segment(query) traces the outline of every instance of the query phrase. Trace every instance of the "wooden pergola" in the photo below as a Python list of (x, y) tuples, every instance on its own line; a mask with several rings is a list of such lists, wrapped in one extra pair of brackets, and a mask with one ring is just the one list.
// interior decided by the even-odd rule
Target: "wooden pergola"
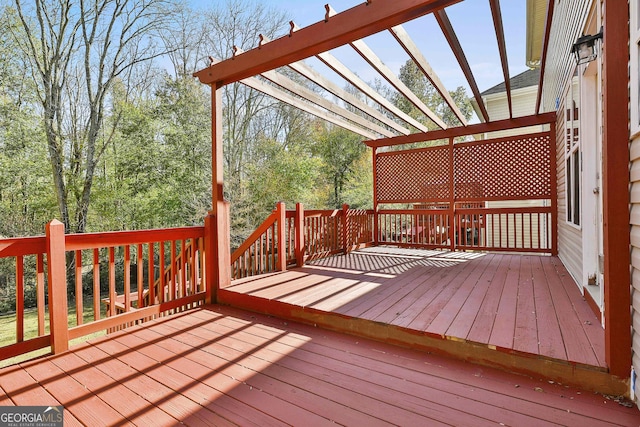
[[(323, 20), (302, 29), (292, 22), (290, 32), (272, 42), (261, 36), (255, 48), (245, 52), (236, 49), (232, 57), (221, 61), (213, 60), (211, 66), (194, 74), (198, 79), (212, 88), (212, 209), (206, 220), (214, 234), (207, 249), (213, 256), (218, 268), (207, 270), (209, 283), (216, 283), (218, 288), (228, 285), (231, 279), (229, 256), (230, 251), (228, 205), (223, 196), (223, 151), (222, 88), (226, 85), (239, 82), (360, 135), (374, 148), (443, 138), (452, 141), (455, 137), (542, 124), (551, 124), (551, 134), (555, 137), (556, 112), (542, 113), (542, 97), (549, 35), (553, 14), (554, 1), (548, 2), (541, 56), (541, 70), (535, 116), (514, 117), (505, 40), (499, 0), (489, 0), (495, 32), (497, 43), (504, 78), (509, 115), (507, 120), (491, 121), (466, 56), (446, 12), (446, 8), (463, 0), (399, 0), (391, 1), (370, 0), (338, 14), (328, 4)], [(629, 276), (629, 234), (615, 232), (611, 224), (629, 224), (621, 216), (629, 201), (615, 191), (628, 183), (621, 168), (616, 169), (608, 162), (629, 159), (627, 145), (613, 142), (622, 138), (619, 124), (624, 120), (627, 108), (613, 103), (617, 93), (627, 89), (624, 80), (604, 78), (604, 110), (603, 128), (604, 178), (605, 312), (606, 360), (611, 374), (626, 378), (631, 364)], [(468, 124), (441, 81), (402, 25), (433, 14), (454, 55), (480, 108), (480, 124)], [(388, 31), (434, 86), (460, 123), (460, 127), (450, 128), (415, 96), (384, 64), (362, 39), (382, 31)], [(361, 56), (392, 86), (441, 129), (432, 131), (399, 110), (335, 58), (329, 51), (342, 46), (349, 46)], [(316, 57), (381, 108), (374, 108), (362, 102), (307, 65), (303, 60)], [(289, 67), (363, 113), (358, 115), (302, 87), (277, 70), (282, 67)], [(628, 45), (623, 32), (609, 31), (604, 40), (604, 75), (617, 73), (625, 65), (621, 55), (613, 54), (615, 45)], [(612, 6), (605, 1), (607, 28), (615, 28), (615, 21), (627, 9), (623, 3)], [(216, 302), (216, 289), (211, 289), (209, 297), (210, 302)]]

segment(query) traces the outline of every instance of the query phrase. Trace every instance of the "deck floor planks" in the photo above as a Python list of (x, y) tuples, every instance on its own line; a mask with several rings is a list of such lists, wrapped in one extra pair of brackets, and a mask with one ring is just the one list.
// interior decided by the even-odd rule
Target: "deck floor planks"
[(521, 261), (521, 257), (511, 257), (503, 291), (500, 300), (489, 342), (495, 346), (507, 349), (513, 348), (517, 309), (518, 290), (519, 270)]
[[(555, 313), (564, 309), (548, 303), (554, 298), (549, 289), (555, 287), (558, 293), (564, 285), (569, 300), (575, 307), (572, 313), (564, 314), (573, 327), (583, 330), (577, 339), (582, 347), (591, 347), (591, 352), (597, 355), (595, 359), (584, 349), (575, 349), (572, 362), (606, 368), (604, 360), (604, 334), (600, 324), (589, 319), (596, 319), (557, 258), (549, 256), (406, 250), (385, 248), (374, 250), (367, 250), (320, 260), (304, 269), (307, 273), (316, 277), (313, 281), (324, 283), (297, 289), (293, 287), (287, 288), (287, 297), (275, 298), (281, 302), (339, 314), (344, 316), (387, 324), (436, 336), (447, 337), (564, 360), (570, 359), (564, 346), (573, 344), (560, 341), (566, 332), (561, 323), (553, 324)], [(340, 278), (358, 281), (339, 284)], [(277, 293), (284, 284), (280, 283), (272, 289)], [(258, 281), (253, 283), (256, 288), (262, 288)], [(366, 273), (366, 267), (374, 268), (372, 272)], [(274, 280), (272, 275), (265, 280)]]
[(561, 329), (556, 314), (557, 310), (549, 288), (549, 283), (543, 269), (543, 257), (531, 257), (533, 283), (536, 312), (537, 329), (544, 332), (538, 334), (539, 346), (539, 353), (555, 358), (566, 360), (567, 356)]
[(490, 337), (495, 321), (501, 296), (503, 291), (508, 270), (508, 266), (510, 260), (508, 256), (503, 256), (500, 261), (496, 269), (495, 275), (490, 284), (486, 294), (483, 299), (476, 318), (471, 326), (466, 338), (469, 341), (480, 343), (490, 343)]
[(371, 278), (371, 280), (367, 277), (366, 279), (359, 282), (355, 285), (333, 295), (329, 298), (315, 303), (310, 306), (316, 309), (330, 312), (337, 311), (352, 301), (363, 298), (367, 295), (376, 291), (382, 284), (382, 278)]
[(408, 326), (410, 328), (425, 331), (444, 336), (448, 327), (455, 316), (466, 299), (477, 279), (484, 271), (489, 264), (490, 259), (485, 256), (479, 259), (474, 263), (471, 271), (464, 269), (466, 274), (456, 274), (454, 277), (446, 276), (452, 280), (443, 280), (446, 284), (442, 290), (428, 304), (424, 309)]
[(190, 424), (194, 426), (231, 426), (235, 424), (210, 411), (204, 416), (200, 416), (202, 407), (190, 399), (148, 376), (143, 372), (139, 372), (127, 364), (105, 352), (96, 346), (87, 346), (74, 352), (78, 356), (84, 360), (87, 364), (91, 364), (115, 381), (121, 384), (138, 395), (143, 397), (149, 404), (162, 409), (177, 420), (190, 420)]
[(344, 315), (363, 318), (375, 318), (381, 308), (385, 307), (385, 302), (388, 303), (389, 299), (393, 300), (395, 294), (405, 286), (410, 284), (416, 277), (420, 277), (424, 275), (425, 271), (424, 267), (418, 265), (411, 268), (396, 280), (388, 280), (382, 281), (383, 285), (379, 287), (365, 298), (354, 300), (352, 304), (347, 304), (341, 307), (337, 312)]
[[(187, 425), (204, 425), (213, 412), (238, 425), (271, 425), (328, 423), (337, 418), (350, 425), (376, 425), (378, 415), (393, 407), (394, 414), (404, 414), (403, 421), (418, 420), (417, 424), (434, 425), (441, 419), (449, 424), (475, 426), (502, 424), (524, 426), (557, 425), (640, 425), (640, 413), (637, 409), (625, 408), (598, 395), (429, 354), (338, 333), (224, 306), (206, 306), (155, 320), (92, 341), (67, 353), (23, 364), (29, 377), (66, 407), (65, 415), (72, 414), (85, 425), (114, 424), (121, 425), (127, 421), (120, 413), (113, 418), (100, 418), (96, 413), (113, 411), (112, 406), (121, 399), (112, 394), (101, 393), (102, 400), (81, 386), (78, 380), (93, 373), (109, 373), (112, 390), (129, 390), (137, 394), (156, 384), (171, 389), (179, 397), (179, 408), (172, 405), (173, 400), (163, 400), (167, 390), (151, 390), (141, 395), (150, 405), (142, 411), (150, 414), (156, 407), (168, 412), (170, 406), (185, 412), (195, 403), (196, 411), (182, 420)], [(304, 412), (281, 409), (283, 404), (295, 402), (312, 410)], [(375, 408), (357, 403), (361, 400), (369, 404), (384, 401), (387, 406)], [(4, 378), (11, 368), (0, 369), (0, 384), (5, 384)], [(61, 370), (51, 359), (71, 370), (73, 377)], [(238, 376), (232, 381), (225, 373)], [(144, 376), (139, 385), (131, 384)], [(358, 419), (359, 414), (365, 412), (368, 416)], [(85, 363), (75, 366), (79, 358)], [(323, 410), (324, 403), (333, 402)], [(335, 415), (341, 409), (346, 412)]]
[(435, 271), (436, 275), (431, 277), (422, 285), (428, 287), (419, 300), (410, 301), (411, 304), (394, 320), (394, 325), (405, 327), (409, 327), (414, 320), (420, 316), (428, 305), (442, 292), (447, 288), (455, 289), (456, 281), (461, 281), (470, 274), (474, 267), (473, 263), (464, 262), (450, 267), (439, 272)]
[[(19, 365), (6, 368), (1, 377), (0, 388), (4, 392), (0, 392), (0, 406), (30, 406), (34, 405), (41, 406), (59, 406), (62, 404), (43, 388), (23, 369)], [(82, 424), (67, 410), (63, 415), (64, 424), (70, 426), (81, 426)]]
[[(248, 345), (239, 347), (237, 351), (262, 359), (271, 365), (264, 373), (282, 379), (291, 375), (290, 371), (312, 375), (319, 381), (330, 377), (332, 383), (340, 385), (343, 389), (334, 389), (327, 395), (353, 407), (357, 407), (369, 414), (381, 417), (387, 425), (391, 423), (403, 425), (412, 424), (425, 420), (415, 414), (407, 414), (406, 409), (429, 415), (428, 425), (433, 425), (435, 421), (460, 425), (495, 425), (495, 423), (474, 413), (473, 410), (481, 407), (467, 408), (467, 404), (473, 405), (478, 403), (451, 393), (435, 393), (427, 386), (410, 382), (405, 372), (395, 376), (384, 372), (387, 368), (366, 358), (354, 357), (342, 351), (319, 354), (314, 351), (315, 348), (324, 349), (286, 336), (280, 339), (268, 348), (262, 348), (257, 352), (252, 351), (254, 345), (251, 331), (246, 330), (237, 336)], [(205, 339), (214, 339), (226, 332), (226, 328), (220, 325), (221, 321), (207, 326), (208, 334), (200, 330), (196, 332)], [(318, 394), (322, 393), (322, 387), (315, 381), (307, 384)], [(361, 395), (365, 393), (375, 399), (371, 407)], [(265, 331), (261, 336), (267, 339), (275, 338)], [(404, 418), (398, 414), (398, 408), (404, 408)], [(234, 325), (224, 324), (233, 331)], [(304, 383), (291, 384), (304, 387)], [(277, 369), (280, 365), (288, 370)], [(365, 424), (364, 419), (357, 424)], [(539, 426), (541, 421), (535, 420)]]
[(538, 335), (536, 320), (536, 311), (533, 288), (533, 283), (531, 265), (531, 256), (523, 256), (521, 260), (518, 289), (515, 330), (513, 345), (513, 349), (528, 353), (539, 354)]
[[(114, 380), (103, 372), (88, 364), (74, 352), (67, 352), (52, 360), (56, 365), (90, 392), (107, 402), (117, 411), (134, 424), (164, 426), (175, 425), (178, 420), (170, 416), (165, 412), (151, 404), (139, 395), (125, 387), (113, 387)], [(84, 344), (75, 351), (82, 352)]]
[[(176, 334), (169, 339), (162, 339), (158, 341), (156, 347), (167, 353), (160, 361), (174, 367), (186, 370), (204, 383), (212, 386), (227, 395), (246, 404), (255, 410), (264, 412), (281, 421), (303, 419), (307, 425), (332, 425), (330, 420), (300, 407), (267, 392), (253, 387), (244, 380), (240, 371), (245, 371), (240, 362), (245, 356), (238, 360), (232, 361), (226, 361), (201, 349), (192, 347), (180, 342), (177, 337), (188, 333), (183, 331)], [(142, 338), (156, 339), (163, 336), (156, 331), (148, 330), (141, 330)], [(167, 327), (160, 324), (160, 330)]]
[[(276, 394), (280, 397), (286, 396), (287, 386), (278, 388), (278, 383), (283, 382), (298, 389), (307, 388), (314, 393), (303, 393), (298, 391), (290, 395), (291, 402), (317, 413), (332, 413), (334, 421), (347, 425), (365, 424), (370, 425), (389, 425), (389, 423), (398, 423), (402, 425), (427, 422), (431, 424), (438, 418), (428, 418), (407, 409), (415, 397), (404, 393), (396, 393), (393, 397), (383, 388), (372, 388), (365, 376), (361, 378), (336, 376), (330, 369), (334, 362), (325, 358), (323, 364), (315, 365), (291, 357), (293, 353), (301, 351), (298, 347), (287, 347), (284, 353), (274, 352), (273, 347), (282, 346), (279, 341), (263, 346), (265, 339), (246, 330), (234, 336), (234, 347), (229, 347), (226, 352), (219, 349), (226, 344), (220, 340), (220, 346), (203, 347), (204, 351), (211, 351), (219, 357), (226, 359), (242, 358), (242, 365), (253, 370), (250, 377), (242, 377), (243, 373), (237, 373), (242, 380), (254, 387)], [(225, 329), (211, 325), (189, 333), (196, 335), (197, 339), (192, 338), (184, 343), (201, 346), (224, 335)], [(429, 407), (430, 411), (439, 411), (436, 405)], [(439, 421), (444, 422), (447, 417), (442, 417)], [(423, 409), (417, 408), (420, 412), (427, 413)], [(331, 378), (330, 382), (326, 382), (326, 378)], [(369, 376), (375, 374), (368, 371)]]
[[(263, 413), (255, 411), (250, 407), (225, 395), (219, 391), (179, 371), (160, 363), (155, 359), (145, 354), (146, 351), (135, 351), (131, 349), (138, 347), (144, 348), (148, 343), (132, 335), (123, 335), (112, 340), (100, 342), (95, 344), (104, 351), (116, 353), (120, 360), (169, 388), (181, 394), (200, 405), (204, 409), (188, 418), (208, 418), (211, 413), (214, 417), (221, 416), (239, 425), (254, 426), (263, 426), (278, 427), (284, 424)], [(133, 347), (126, 346), (121, 341), (125, 342)]]
[[(344, 361), (344, 375), (355, 374), (354, 367), (367, 366), (365, 372), (385, 373), (393, 377), (425, 384), (430, 388), (465, 397), (473, 401), (494, 406), (488, 411), (499, 414), (506, 410), (556, 424), (587, 425), (608, 425), (623, 414), (628, 422), (635, 421), (640, 414), (618, 405), (606, 405), (605, 399), (592, 393), (583, 393), (576, 389), (540, 382), (526, 377), (516, 376), (488, 368), (480, 368), (450, 359), (392, 346), (391, 354), (387, 345), (358, 339), (330, 331), (323, 332), (323, 341), (316, 338), (300, 347), (299, 340), (305, 340), (310, 327), (294, 323), (287, 323), (286, 328), (291, 332), (277, 342), (299, 348), (295, 353), (284, 349), (282, 353), (291, 357), (298, 357), (301, 352), (311, 352), (315, 355)], [(257, 319), (252, 318), (264, 338), (274, 338), (283, 325), (279, 320), (259, 315)], [(216, 323), (234, 330), (242, 321), (240, 315), (227, 317)], [(236, 308), (220, 307), (220, 311), (235, 313)], [(465, 407), (450, 402), (456, 411), (464, 411)], [(354, 363), (353, 356), (369, 361)], [(433, 390), (424, 397), (433, 398)], [(544, 387), (544, 394), (537, 391), (540, 387)], [(300, 359), (308, 363), (309, 356)], [(408, 378), (406, 368), (412, 372)], [(526, 425), (520, 423), (510, 424), (506, 425)], [(533, 425), (541, 425), (539, 420)], [(388, 362), (391, 355), (393, 363)], [(407, 386), (402, 384), (402, 391)], [(446, 400), (442, 405), (447, 406)]]
[(472, 327), (476, 323), (482, 304), (487, 297), (489, 290), (498, 270), (501, 261), (504, 257), (499, 254), (492, 254), (489, 265), (478, 279), (468, 296), (460, 308), (457, 314), (446, 331), (446, 336), (454, 337), (467, 338)]
[[(557, 316), (563, 335), (568, 360), (572, 362), (578, 362), (598, 366), (599, 362), (596, 356), (581, 322), (575, 320), (577, 316), (574, 305), (569, 295), (571, 290), (565, 289), (562, 285), (562, 281), (552, 263), (544, 263), (547, 279), (550, 284), (550, 290), (556, 309)], [(576, 287), (575, 291), (579, 296), (579, 292)]]
[(70, 378), (57, 366), (52, 361), (54, 358), (33, 361), (22, 365), (26, 371), (30, 375), (64, 406), (66, 413), (70, 413), (84, 424), (91, 425), (133, 425), (130, 421), (126, 420), (118, 411), (95, 395), (87, 391), (83, 385)]
[(580, 323), (589, 341), (600, 366), (606, 366), (605, 358), (604, 331), (601, 326), (600, 321), (589, 307), (584, 302), (584, 298), (576, 287), (572, 278), (557, 258), (549, 259), (543, 261), (552, 265), (556, 273), (564, 287), (572, 303), (574, 309), (580, 321)]

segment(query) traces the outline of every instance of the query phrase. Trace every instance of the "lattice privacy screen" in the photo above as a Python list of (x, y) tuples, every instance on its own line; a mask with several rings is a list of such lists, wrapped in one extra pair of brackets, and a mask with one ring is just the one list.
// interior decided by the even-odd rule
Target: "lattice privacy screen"
[[(453, 155), (454, 179), (454, 196), (456, 200), (505, 200), (546, 199), (551, 198), (552, 180), (551, 176), (552, 142), (549, 132), (492, 140), (454, 144)], [(378, 203), (399, 203), (444, 202), (449, 200), (450, 182), (450, 163), (449, 146), (440, 146), (416, 150), (379, 153), (376, 158), (376, 186)]]

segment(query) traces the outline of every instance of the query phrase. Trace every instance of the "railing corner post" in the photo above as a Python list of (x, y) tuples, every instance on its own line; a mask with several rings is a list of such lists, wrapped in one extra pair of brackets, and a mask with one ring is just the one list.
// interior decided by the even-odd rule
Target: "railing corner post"
[(68, 350), (69, 346), (68, 313), (66, 265), (65, 232), (65, 227), (59, 220), (53, 220), (46, 225), (46, 248), (48, 268), (48, 285), (49, 289), (48, 302), (52, 353), (56, 354)]
[(295, 251), (296, 263), (297, 267), (301, 267), (304, 265), (305, 249), (304, 229), (305, 225), (304, 220), (304, 207), (302, 203), (296, 203), (296, 211), (294, 220), (295, 232)]
[(206, 294), (206, 304), (218, 303), (218, 290), (229, 285), (231, 280), (230, 228), (229, 215), (229, 202), (221, 200), (217, 202), (215, 211), (210, 212), (205, 219), (205, 239), (206, 267), (206, 279), (207, 283)]
[(280, 271), (286, 271), (287, 264), (286, 245), (285, 229), (286, 219), (286, 210), (284, 202), (278, 202), (276, 206), (277, 218), (277, 235), (277, 243), (278, 253), (276, 269)]

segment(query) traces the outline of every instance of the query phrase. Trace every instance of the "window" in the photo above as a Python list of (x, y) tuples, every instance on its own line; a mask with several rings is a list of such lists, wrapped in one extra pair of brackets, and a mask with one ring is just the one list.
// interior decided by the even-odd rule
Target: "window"
[(581, 222), (581, 165), (579, 107), (579, 94), (578, 77), (574, 75), (566, 97), (565, 137), (566, 195), (566, 221), (576, 226), (580, 226)]

